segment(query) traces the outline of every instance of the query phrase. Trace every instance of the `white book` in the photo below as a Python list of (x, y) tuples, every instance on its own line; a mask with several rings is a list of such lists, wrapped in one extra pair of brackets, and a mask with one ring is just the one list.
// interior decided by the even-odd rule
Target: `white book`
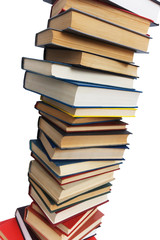
[(160, 6), (160, 1), (154, 0), (103, 0), (101, 1), (107, 2), (114, 3), (112, 4), (117, 4), (117, 5), (130, 11), (142, 16), (146, 18), (148, 18), (156, 22), (159, 14)]
[(69, 81), (78, 81), (86, 83), (91, 83), (96, 84), (113, 86), (125, 88), (133, 88), (133, 81), (136, 77), (130, 77), (118, 75), (103, 71), (99, 71), (87, 68), (76, 67), (69, 64), (60, 63), (56, 62), (27, 58), (22, 58), (22, 67), (23, 69), (48, 76), (52, 76), (56, 78), (65, 79)]

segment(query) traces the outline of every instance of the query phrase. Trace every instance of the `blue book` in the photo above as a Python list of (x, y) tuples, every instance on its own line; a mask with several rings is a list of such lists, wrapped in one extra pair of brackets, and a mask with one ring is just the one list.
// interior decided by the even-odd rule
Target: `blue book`
[[(75, 204), (77, 204), (84, 201), (92, 198), (93, 197), (97, 197), (95, 196), (100, 195), (98, 193), (94, 195), (95, 192), (101, 189), (101, 190), (104, 189), (104, 191), (102, 194), (110, 193), (110, 187), (113, 185), (110, 183), (109, 182), (99, 187), (97, 187), (80, 195), (73, 198), (68, 201), (64, 202), (60, 204), (57, 204), (41, 187), (34, 181), (35, 180), (29, 179), (30, 184), (30, 188), (33, 188), (35, 192), (36, 192), (43, 202), (47, 208), (50, 212), (60, 211)], [(89, 193), (93, 193), (93, 196), (91, 197), (88, 197), (87, 194)], [(82, 196), (81, 200), (80, 198), (79, 200), (79, 196)], [(71, 200), (75, 199), (74, 200), (74, 201)], [(30, 190), (29, 193), (31, 192)], [(45, 200), (47, 199), (48, 201)]]
[(99, 160), (100, 161), (84, 160), (58, 160), (58, 161), (50, 159), (50, 158), (44, 148), (40, 141), (41, 140), (30, 140), (30, 149), (32, 152), (32, 156), (33, 156), (46, 168), (53, 174), (55, 175), (56, 173), (56, 177), (61, 177), (68, 176), (76, 174), (79, 174), (84, 172), (96, 170), (121, 164), (124, 159), (116, 159), (112, 160), (104, 159), (103, 161)]
[(40, 74), (43, 74), (47, 76), (53, 77), (57, 79), (66, 79), (69, 81), (75, 81), (88, 83), (92, 84), (96, 84), (108, 86), (113, 86), (123, 88), (133, 89), (133, 83), (136, 78), (137, 77), (119, 75), (115, 73), (103, 71), (101, 70), (86, 68), (78, 66), (75, 66), (70, 64), (53, 61), (42, 60), (30, 58), (27, 58), (23, 57), (22, 60), (22, 69)]
[(38, 125), (39, 129), (43, 131), (48, 137), (52, 139), (52, 140), (58, 147), (62, 149), (79, 148), (89, 147), (106, 146), (124, 145), (127, 144), (127, 139), (129, 134), (132, 134), (128, 131), (124, 130), (101, 131), (80, 132), (66, 132), (54, 124), (45, 119), (41, 117), (40, 116)]
[[(30, 179), (37, 183), (43, 190), (55, 200), (57, 204), (59, 204), (79, 195), (86, 192), (101, 186), (114, 180), (114, 171), (107, 172), (103, 174), (101, 174), (81, 180), (75, 182), (75, 181), (68, 184), (62, 185), (60, 185), (52, 175), (53, 174), (45, 169), (39, 162), (35, 160), (30, 162), (29, 170), (28, 175), (30, 181)], [(107, 199), (101, 198), (106, 201)]]
[(137, 106), (138, 98), (141, 92), (134, 89), (119, 88), (115, 87), (95, 84), (91, 84), (74, 81), (69, 81), (65, 79), (58, 79), (40, 74), (35, 73), (26, 71), (24, 79), (24, 88), (33, 92), (37, 93), (55, 100), (61, 103), (65, 104), (69, 106), (80, 107), (124, 107), (133, 108)]
[(105, 160), (103, 159), (111, 160), (122, 159), (123, 157), (124, 151), (129, 148), (128, 147), (127, 145), (113, 146), (107, 146), (93, 147), (66, 149), (60, 149), (44, 132), (40, 131), (38, 133), (38, 137), (40, 140), (43, 146), (51, 159), (56, 160), (88, 160), (89, 162), (90, 158), (92, 161)]

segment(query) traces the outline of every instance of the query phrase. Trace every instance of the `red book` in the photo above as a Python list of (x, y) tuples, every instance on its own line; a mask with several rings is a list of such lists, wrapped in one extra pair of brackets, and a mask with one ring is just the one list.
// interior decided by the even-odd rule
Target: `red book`
[[(35, 230), (42, 235), (44, 239), (51, 239), (53, 238), (55, 240), (70, 240), (75, 238), (80, 240), (81, 239), (82, 239), (90, 232), (101, 224), (101, 220), (103, 216), (103, 212), (102, 214), (98, 209), (96, 212), (87, 222), (74, 233), (72, 237), (68, 236), (68, 237), (63, 234), (57, 229), (55, 228), (53, 224), (52, 224), (45, 218), (40, 214), (30, 207), (27, 207), (26, 210), (25, 216), (24, 218), (27, 223), (28, 224), (29, 224), (32, 229)], [(43, 228), (43, 232), (42, 230)]]
[[(97, 211), (97, 208), (93, 208), (84, 212), (64, 221), (63, 222), (53, 226), (57, 229), (58, 229), (58, 233), (60, 229), (61, 234), (65, 234), (67, 237), (71, 238), (71, 237), (74, 233), (78, 231), (78, 229), (84, 225)], [(30, 207), (35, 211), (42, 216), (42, 218), (46, 219), (48, 220), (45, 215), (41, 210), (36, 203), (32, 202), (32, 203)]]
[(93, 237), (86, 239), (89, 240), (97, 240), (94, 236)]
[(16, 218), (13, 218), (6, 220), (0, 223), (0, 240), (24, 240), (24, 239), (19, 228), (18, 224), (16, 220)]
[(73, 217), (68, 220), (65, 221), (61, 223), (56, 225), (56, 229), (57, 227), (61, 232), (70, 237), (83, 225), (98, 211), (96, 210), (98, 209), (94, 208), (92, 209), (91, 209), (80, 214)]
[(6, 219), (8, 220), (1, 221), (0, 224), (1, 225), (8, 222), (10, 219)]

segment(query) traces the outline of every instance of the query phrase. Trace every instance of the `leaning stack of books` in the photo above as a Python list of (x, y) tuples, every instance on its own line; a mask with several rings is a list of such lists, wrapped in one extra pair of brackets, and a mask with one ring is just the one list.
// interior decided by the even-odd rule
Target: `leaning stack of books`
[[(51, 17), (48, 22), (48, 28), (36, 35), (36, 46), (45, 47), (44, 60), (22, 58), (22, 68), (26, 70), (24, 81), (24, 88), (37, 93), (41, 95), (41, 100), (35, 104), (35, 108), (39, 111), (40, 115), (38, 122), (38, 138), (30, 141), (31, 156), (35, 159), (30, 162), (29, 173), (29, 194), (33, 200), (32, 204), (25, 209), (25, 221), (40, 237), (47, 239), (82, 239), (101, 225), (103, 214), (96, 207), (108, 202), (108, 195), (111, 189), (111, 184), (114, 179), (114, 172), (119, 169), (124, 160), (123, 156), (128, 143), (127, 139), (130, 133), (126, 130), (127, 124), (121, 120), (123, 116), (134, 116), (140, 91), (133, 89), (134, 81), (137, 77), (138, 66), (132, 63), (135, 52), (146, 52), (150, 37), (146, 34), (152, 21), (100, 2), (83, 0), (84, 1), (67, 1), (65, 7), (63, 1), (57, 1), (51, 11)], [(64, 7), (65, 11), (58, 15), (57, 9)]]
[(30, 163), (28, 175), (29, 179), (29, 194), (33, 200), (30, 206), (17, 209), (16, 216), (23, 233), (26, 226), (33, 231), (39, 239), (69, 240), (88, 239), (93, 240), (97, 228), (101, 225), (103, 214), (97, 207), (108, 202), (108, 198), (114, 178), (114, 172), (120, 169), (120, 165), (124, 162), (123, 156), (128, 144), (127, 139), (130, 133), (127, 129), (127, 123), (122, 121), (122, 117), (134, 117), (137, 107), (137, 103), (140, 92), (134, 89), (134, 80), (138, 77), (137, 72), (138, 66), (132, 63), (135, 52), (146, 53), (150, 38), (147, 33), (152, 21), (148, 19), (105, 3), (99, 1), (77, 0), (71, 0), (63, 1), (59, 0), (54, 3), (51, 9), (51, 17), (48, 22), (48, 28), (36, 35), (36, 46), (44, 48), (44, 60), (22, 58), (22, 68), (26, 70), (24, 80), (24, 88), (41, 95), (41, 100), (36, 102), (35, 107), (39, 112), (38, 129), (37, 139), (30, 140), (30, 148), (33, 159)]

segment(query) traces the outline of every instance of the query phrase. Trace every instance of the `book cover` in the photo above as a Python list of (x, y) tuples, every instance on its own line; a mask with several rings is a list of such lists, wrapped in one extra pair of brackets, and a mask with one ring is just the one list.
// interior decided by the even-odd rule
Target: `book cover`
[[(103, 168), (113, 166), (116, 164), (119, 164), (126, 159), (123, 158), (119, 159), (105, 159), (96, 161), (91, 159), (89, 160), (56, 160), (50, 159), (50, 158), (47, 153), (43, 146), (39, 140), (31, 140), (31, 146), (30, 148), (33, 153), (36, 157), (36, 159), (40, 161), (45, 167), (48, 170), (52, 173), (57, 175), (61, 177), (70, 176), (74, 174), (78, 174), (83, 173), (89, 171), (97, 170)], [(68, 168), (68, 165), (72, 167)]]
[(39, 240), (39, 239), (35, 233), (34, 233), (30, 227), (24, 220), (25, 208), (29, 206), (22, 206), (24, 207), (17, 208), (15, 214), (16, 219), (19, 225), (21, 231), (25, 240)]
[(113, 4), (116, 4), (116, 6), (119, 6), (130, 11), (140, 15), (146, 18), (152, 19), (155, 23), (157, 20), (160, 8), (159, 5), (159, 1), (155, 0), (140, 0), (142, 1), (134, 0), (127, 1), (119, 0), (101, 0), (101, 1)]
[[(25, 217), (25, 221), (34, 229), (43, 235), (44, 237), (51, 236), (56, 239), (58, 240), (62, 239), (66, 240), (73, 239), (69, 237), (64, 237), (63, 234), (62, 235), (58, 229), (57, 229), (47, 221), (47, 219), (33, 209), (32, 208), (30, 205), (27, 209), (26, 207)], [(98, 226), (100, 225), (102, 217), (104, 216), (104, 214), (98, 210), (97, 210), (95, 214), (77, 231), (75, 233), (73, 236), (75, 237), (80, 236), (82, 236), (78, 238), (80, 239), (84, 237), (90, 232)], [(40, 228), (39, 225), (43, 226), (43, 233)], [(50, 228), (50, 230), (48, 231), (46, 230)]]
[(91, 117), (84, 118), (80, 117), (75, 117), (69, 116), (71, 115), (64, 112), (64, 111), (46, 103), (43, 101), (37, 101), (34, 107), (38, 110), (40, 114), (43, 113), (49, 114), (48, 115), (56, 118), (57, 119), (61, 120), (61, 121), (69, 124), (74, 126), (78, 125), (89, 124), (95, 123), (110, 122), (116, 120), (120, 120), (123, 118), (119, 117), (93, 117), (95, 118)]
[[(59, 79), (67, 79), (68, 81), (72, 81), (87, 82), (92, 84), (109, 85), (119, 87), (132, 89), (133, 87), (133, 83), (136, 78), (131, 76), (131, 77), (117, 75), (113, 73), (110, 73), (94, 69), (87, 68), (76, 66), (75, 65), (70, 63), (60, 62), (60, 59), (57, 59), (57, 61), (46, 60), (42, 60), (30, 58), (23, 57), (22, 60), (22, 69), (29, 71), (30, 71)], [(101, 60), (104, 62), (105, 58)], [(54, 56), (55, 58), (55, 53)]]
[(108, 183), (99, 187), (93, 189), (77, 196), (62, 203), (58, 204), (54, 201), (54, 199), (47, 194), (34, 180), (30, 179), (29, 180), (30, 184), (29, 189), (29, 194), (33, 199), (32, 192), (32, 188), (41, 200), (45, 205), (48, 210), (48, 211), (53, 212), (60, 211), (66, 208), (68, 208), (74, 206), (75, 204), (79, 204), (87, 200), (89, 200), (102, 195), (105, 194), (109, 194), (111, 191), (110, 187), (112, 186), (111, 183)]
[(0, 224), (0, 239), (5, 240), (24, 240), (23, 236), (21, 232), (17, 222), (16, 219), (17, 218), (12, 218), (10, 219), (9, 219)]
[(78, 160), (82, 159), (83, 160), (87, 160), (91, 159), (93, 160), (112, 159), (122, 159), (124, 154), (124, 151), (129, 148), (128, 147), (127, 145), (117, 146), (107, 146), (95, 147), (91, 147), (72, 149), (64, 149), (62, 150), (56, 146), (56, 145), (46, 134), (41, 131), (38, 131), (38, 137), (37, 137), (41, 142), (46, 151), (51, 159), (56, 160)]
[[(65, 104), (70, 106), (89, 107), (128, 107), (132, 108), (137, 106), (138, 98), (141, 92), (134, 89), (117, 88), (115, 87), (98, 85), (94, 84), (90, 84), (64, 80), (57, 79), (39, 74), (26, 71), (24, 78), (24, 88), (27, 90), (46, 96), (57, 101)], [(64, 93), (63, 88), (67, 88), (65, 94)], [(99, 98), (94, 98), (95, 95), (99, 96)], [(70, 92), (70, 95), (66, 93)]]

